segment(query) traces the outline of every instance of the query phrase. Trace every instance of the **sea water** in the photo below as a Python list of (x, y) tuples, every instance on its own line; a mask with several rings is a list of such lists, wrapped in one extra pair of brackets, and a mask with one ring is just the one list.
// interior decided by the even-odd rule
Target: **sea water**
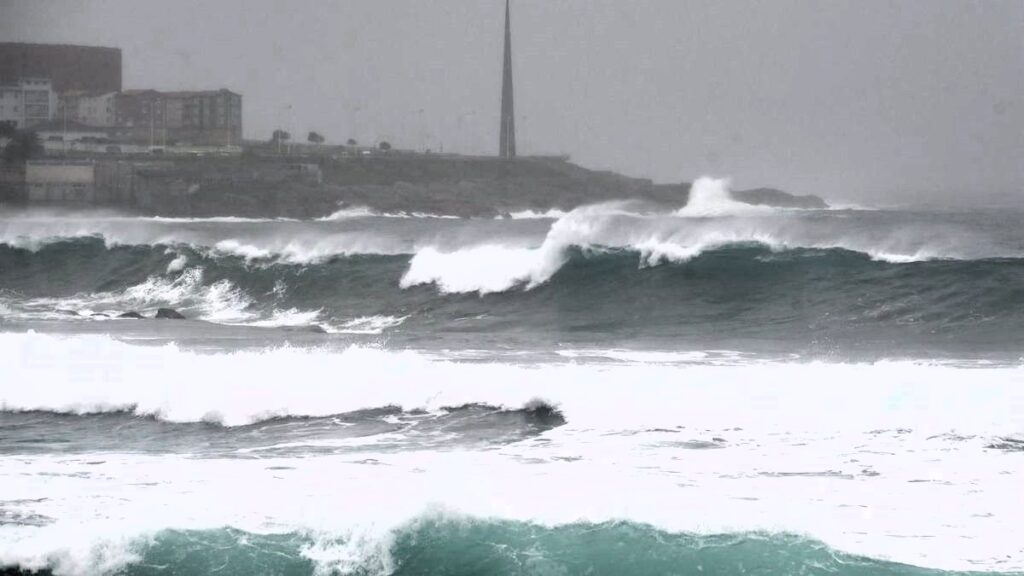
[[(151, 218), (99, 212), (6, 212), (0, 221), (0, 568), (61, 574), (910, 574), (1024, 572), (1024, 211), (783, 210), (732, 203), (722, 182), (704, 180), (688, 206), (675, 212), (624, 202), (483, 221), (347, 209), (321, 221)], [(163, 306), (189, 317), (182, 321), (148, 319)], [(117, 318), (133, 310), (146, 319)]]

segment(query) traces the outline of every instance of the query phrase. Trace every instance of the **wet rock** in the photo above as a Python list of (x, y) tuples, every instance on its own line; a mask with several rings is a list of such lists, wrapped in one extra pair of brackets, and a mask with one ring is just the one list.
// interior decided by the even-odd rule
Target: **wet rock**
[(319, 325), (313, 324), (314, 325), (293, 326), (287, 327), (283, 327), (284, 332), (298, 332), (318, 334), (326, 334), (328, 333), (326, 329)]
[(143, 319), (144, 317), (139, 313), (135, 311), (129, 311), (118, 315), (118, 318), (123, 319)]
[(179, 312), (173, 309), (169, 308), (161, 308), (157, 310), (155, 317), (157, 319), (164, 319), (183, 320), (187, 318)]
[(0, 566), (0, 576), (52, 576), (53, 572), (47, 568), (37, 570), (31, 569), (25, 569), (15, 566)]
[(59, 314), (70, 316), (80, 316), (80, 314), (76, 311), (65, 309), (56, 309), (55, 312)]

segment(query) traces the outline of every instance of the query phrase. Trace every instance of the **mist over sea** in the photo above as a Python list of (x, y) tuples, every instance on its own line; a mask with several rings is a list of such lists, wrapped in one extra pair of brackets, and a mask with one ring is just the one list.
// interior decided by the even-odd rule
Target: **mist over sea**
[[(688, 205), (677, 210), (626, 201), (488, 220), (348, 208), (320, 220), (143, 217), (112, 212), (0, 211), (0, 567), (65, 574), (860, 574), (1024, 573), (1024, 210), (780, 209), (734, 202), (723, 180), (696, 181)], [(186, 320), (153, 319), (165, 307), (181, 313)]]

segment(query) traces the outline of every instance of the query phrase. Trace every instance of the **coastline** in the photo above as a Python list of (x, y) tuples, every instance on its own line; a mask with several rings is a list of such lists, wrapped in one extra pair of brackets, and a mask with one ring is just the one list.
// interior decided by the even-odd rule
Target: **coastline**
[[(115, 208), (151, 216), (182, 217), (323, 218), (348, 207), (389, 214), (421, 214), (492, 218), (519, 212), (567, 211), (588, 204), (624, 200), (645, 202), (661, 209), (678, 209), (687, 203), (691, 184), (656, 184), (649, 180), (583, 168), (559, 157), (523, 157), (512, 160), (495, 158), (392, 153), (363, 157), (313, 155), (295, 156), (262, 155), (177, 157), (76, 157), (73, 161), (93, 166), (92, 196), (86, 201), (41, 202), (33, 199), (32, 182), (21, 191), (9, 188), (1, 205), (64, 208)], [(751, 204), (799, 208), (827, 208), (825, 201), (815, 196), (797, 196), (769, 188), (733, 192), (734, 199)], [(61, 160), (46, 161), (50, 166), (61, 166)], [(35, 187), (52, 185), (43, 180)]]

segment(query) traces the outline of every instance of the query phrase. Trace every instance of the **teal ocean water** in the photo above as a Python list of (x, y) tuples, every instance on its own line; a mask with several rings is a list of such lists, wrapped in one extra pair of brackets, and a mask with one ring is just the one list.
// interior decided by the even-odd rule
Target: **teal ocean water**
[(419, 519), (395, 533), (389, 543), (368, 546), (351, 556), (325, 565), (317, 560), (329, 550), (353, 546), (348, 541), (305, 534), (256, 535), (229, 529), (204, 531), (166, 531), (126, 547), (125, 553), (132, 558), (119, 572), (128, 576), (204, 574), (301, 576), (322, 573), (464, 576), (483, 574), (518, 576), (542, 574), (583, 575), (707, 574), (714, 576), (791, 574), (833, 574), (855, 576), (932, 576), (960, 574), (983, 574), (974, 572), (954, 573), (920, 568), (839, 553), (821, 543), (791, 535), (744, 534), (696, 536), (661, 532), (651, 527), (627, 523), (577, 524), (553, 528), (503, 521), (484, 521), (433, 516)]
[[(346, 209), (325, 220), (166, 219), (97, 212), (3, 212), (0, 221), (0, 574), (271, 574), (278, 575), (875, 574), (910, 575), (1024, 573), (1024, 211), (786, 210), (737, 205), (720, 186), (707, 184), (688, 207), (672, 212), (627, 202), (488, 221)], [(159, 308), (175, 308), (186, 320), (154, 320)]]

